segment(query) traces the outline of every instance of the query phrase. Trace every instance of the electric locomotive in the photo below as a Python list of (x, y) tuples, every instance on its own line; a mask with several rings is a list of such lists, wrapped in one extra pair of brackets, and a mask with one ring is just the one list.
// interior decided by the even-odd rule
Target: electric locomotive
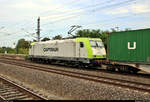
[(32, 60), (42, 60), (47, 61), (50, 63), (55, 61), (59, 62), (75, 64), (74, 63), (81, 65), (96, 66), (98, 60), (101, 60), (106, 58), (106, 53), (104, 45), (101, 39), (97, 38), (88, 38), (82, 37), (80, 38), (69, 39), (59, 40), (51, 40), (43, 42), (35, 42), (31, 44), (31, 47), (29, 51), (29, 58)]

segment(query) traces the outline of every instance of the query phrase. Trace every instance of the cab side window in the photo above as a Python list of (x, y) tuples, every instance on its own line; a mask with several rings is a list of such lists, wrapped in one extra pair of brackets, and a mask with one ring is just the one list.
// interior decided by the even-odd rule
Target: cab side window
[(82, 42), (80, 42), (80, 48), (83, 48), (84, 47), (84, 43)]

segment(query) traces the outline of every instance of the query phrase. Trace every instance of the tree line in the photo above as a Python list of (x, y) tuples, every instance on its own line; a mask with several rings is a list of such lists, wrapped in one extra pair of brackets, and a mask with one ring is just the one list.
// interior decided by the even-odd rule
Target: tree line
[[(107, 48), (107, 40), (108, 34), (113, 33), (111, 32), (115, 32), (119, 31), (117, 30), (113, 28), (112, 27), (111, 31), (107, 30), (104, 31), (99, 29), (95, 30), (95, 29), (90, 30), (90, 29), (79, 30), (75, 33), (74, 37), (85, 37), (94, 38), (98, 38), (102, 39), (102, 40), (104, 44), (105, 48)], [(26, 41), (25, 39), (22, 39), (18, 40), (18, 41), (15, 48), (5, 47), (1, 47), (0, 49), (0, 53), (5, 53), (7, 50), (7, 53), (22, 54), (28, 54), (28, 52), (30, 47), (30, 43), (34, 41), (35, 43), (36, 41), (37, 40), (30, 41)], [(61, 39), (65, 39), (67, 38), (63, 38), (61, 35), (57, 35), (51, 39), (48, 37), (43, 38), (41, 41), (56, 40), (56, 39), (61, 40)], [(132, 29), (126, 29), (123, 31), (128, 31)], [(74, 38), (72, 37), (67, 37), (70, 38)]]

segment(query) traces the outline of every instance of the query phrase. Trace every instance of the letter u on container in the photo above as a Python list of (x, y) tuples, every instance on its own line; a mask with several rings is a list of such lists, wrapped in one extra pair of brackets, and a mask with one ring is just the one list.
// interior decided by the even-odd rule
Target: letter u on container
[(132, 49), (130, 50), (136, 49), (136, 42), (133, 42), (133, 47), (131, 47), (131, 43), (129, 41), (128, 44), (128, 49)]

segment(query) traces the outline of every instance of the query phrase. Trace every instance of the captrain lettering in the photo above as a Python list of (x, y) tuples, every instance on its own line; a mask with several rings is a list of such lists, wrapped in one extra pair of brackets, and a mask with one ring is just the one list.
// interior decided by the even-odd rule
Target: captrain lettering
[(49, 51), (54, 52), (58, 51), (58, 48), (44, 48), (43, 51), (45, 52)]

